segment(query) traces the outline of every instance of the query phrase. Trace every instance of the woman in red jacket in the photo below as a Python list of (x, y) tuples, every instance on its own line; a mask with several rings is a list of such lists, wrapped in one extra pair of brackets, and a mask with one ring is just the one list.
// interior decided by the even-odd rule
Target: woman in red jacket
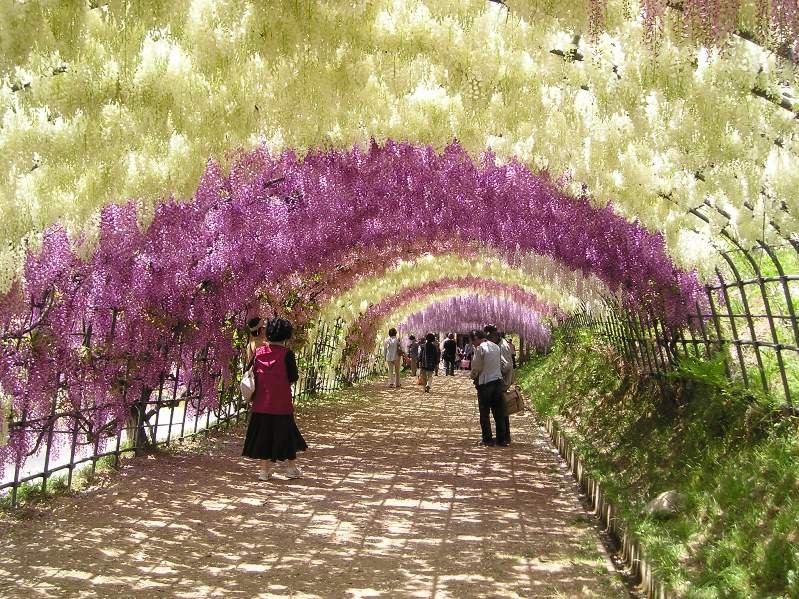
[(272, 469), (276, 461), (289, 461), (285, 476), (298, 479), (302, 474), (295, 464), (297, 453), (308, 448), (295, 422), (291, 385), (299, 379), (295, 354), (283, 344), (292, 336), (293, 326), (285, 319), (271, 319), (265, 325), (261, 319), (251, 319), (248, 325), (254, 345), (254, 359), (255, 391), (252, 398), (249, 423), (243, 450), (243, 456), (261, 461), (259, 480), (269, 480), (272, 476)]

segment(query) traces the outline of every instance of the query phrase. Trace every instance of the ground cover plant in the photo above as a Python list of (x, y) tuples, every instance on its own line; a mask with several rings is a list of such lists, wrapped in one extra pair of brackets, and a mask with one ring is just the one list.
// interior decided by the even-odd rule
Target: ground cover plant
[[(551, 416), (560, 422), (620, 513), (628, 528), (638, 535), (658, 577), (673, 590), (687, 597), (783, 597), (799, 595), (799, 440), (797, 419), (785, 414), (780, 403), (767, 396), (748, 391), (726, 378), (720, 359), (684, 361), (671, 376), (662, 380), (630, 370), (609, 345), (590, 332), (581, 331), (574, 339), (565, 339), (560, 333), (551, 353), (537, 357), (520, 372), (521, 383), (541, 416)], [(682, 498), (676, 515), (665, 520), (642, 514), (644, 505), (659, 493), (676, 489)]]

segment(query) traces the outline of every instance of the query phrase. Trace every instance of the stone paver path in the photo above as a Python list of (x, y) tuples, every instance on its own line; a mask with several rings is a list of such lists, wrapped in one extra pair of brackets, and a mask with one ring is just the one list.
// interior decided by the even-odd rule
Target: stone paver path
[(529, 414), (511, 417), (514, 442), (511, 448), (480, 448), (475, 392), (466, 377), (437, 377), (433, 394), (426, 395), (407, 378), (401, 391), (377, 384), (346, 392), (337, 400), (299, 407), (297, 420), (312, 449), (300, 461), (306, 476), (298, 480), (256, 481), (256, 465), (240, 457), (243, 425), (200, 446), (130, 461), (101, 488), (56, 500), (41, 513), (0, 523), (0, 597), (587, 597), (626, 597), (580, 501), (576, 485)]

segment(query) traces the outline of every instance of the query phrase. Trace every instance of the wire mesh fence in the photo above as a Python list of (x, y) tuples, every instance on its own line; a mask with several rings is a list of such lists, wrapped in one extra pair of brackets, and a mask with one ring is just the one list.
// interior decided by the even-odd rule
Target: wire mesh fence
[[(160, 374), (157, 388), (144, 388), (135, 400), (128, 402), (129, 412), (123, 415), (109, 415), (115, 404), (96, 403), (76, 409), (60, 392), (54, 393), (48, 415), (35, 417), (26, 412), (1, 418), (9, 436), (18, 430), (34, 435), (36, 440), (32, 447), (14, 463), (0, 469), (0, 495), (13, 507), (18, 504), (20, 489), (34, 487), (45, 492), (56, 479), (64, 489), (72, 489), (76, 472), (88, 467), (93, 475), (100, 460), (109, 459), (116, 466), (125, 454), (135, 454), (207, 433), (214, 429), (231, 426), (247, 416), (249, 403), (242, 398), (239, 388), (243, 368), (240, 357), (236, 356), (233, 376), (224, 381), (221, 375), (213, 377), (217, 402), (205, 402), (201, 379), (194, 384), (182, 380), (178, 363)], [(333, 391), (362, 380), (383, 366), (377, 355), (365, 355), (354, 361), (335, 360), (345, 353), (343, 346), (343, 323), (340, 319), (333, 323), (317, 322), (310, 340), (296, 353), (301, 378), (293, 387), (293, 399)], [(207, 361), (208, 356), (198, 351), (191, 359), (195, 366)]]

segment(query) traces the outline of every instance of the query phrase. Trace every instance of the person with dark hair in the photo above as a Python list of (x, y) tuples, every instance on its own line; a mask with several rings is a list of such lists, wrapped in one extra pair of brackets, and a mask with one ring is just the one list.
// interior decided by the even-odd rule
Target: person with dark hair
[(432, 380), (438, 368), (438, 365), (441, 359), (441, 354), (436, 340), (436, 336), (432, 333), (428, 333), (419, 355), (419, 365), (422, 371), (425, 392), (430, 392)]
[(307, 445), (300, 432), (295, 421), (291, 385), (299, 379), (295, 354), (283, 344), (292, 337), (293, 327), (289, 321), (282, 319), (271, 319), (264, 325), (260, 319), (254, 319), (247, 323), (255, 348), (253, 352), (253, 367), (255, 378), (255, 389), (250, 410), (249, 422), (242, 455), (262, 462), (258, 478), (263, 481), (271, 480), (274, 463), (287, 460), (286, 478), (299, 478), (302, 474), (295, 464), (297, 453), (307, 450)]
[(420, 349), (420, 345), (415, 336), (411, 334), (408, 339), (407, 353), (410, 359), (411, 373), (414, 378), (417, 376), (418, 361)]
[(400, 378), (401, 360), (403, 352), (397, 332), (396, 328), (391, 327), (388, 332), (388, 336), (385, 340), (383, 346), (383, 355), (389, 369), (389, 387), (401, 387)]
[[(494, 343), (488, 340), (484, 331), (478, 330), (474, 332), (475, 342), (475, 350), (472, 365), (471, 376), (477, 388), (478, 400), (482, 438), (480, 444), (486, 446), (497, 444), (501, 446), (507, 446), (504, 409), (502, 401), (502, 381), (500, 348)], [(494, 418), (496, 429), (496, 441), (492, 434), (490, 415)]]
[(434, 333), (434, 338), (436, 346), (439, 350), (438, 355), (439, 353), (439, 364), (437, 364), (434, 373), (435, 376), (439, 376), (439, 369), (441, 357), (443, 353), (443, 347), (440, 341), (439, 333)]
[(443, 343), (443, 357), (445, 365), (445, 375), (454, 375), (456, 356), (457, 345), (454, 334), (451, 332)]

